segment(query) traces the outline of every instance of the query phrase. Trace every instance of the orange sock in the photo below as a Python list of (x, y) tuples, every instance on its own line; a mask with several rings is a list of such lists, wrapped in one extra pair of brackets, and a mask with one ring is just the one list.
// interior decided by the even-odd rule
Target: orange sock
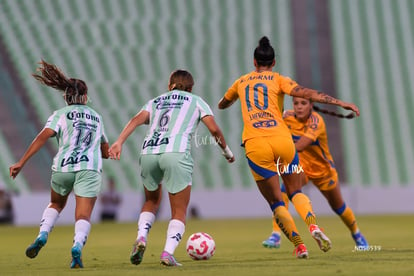
[[(281, 230), (279, 226), (277, 225), (274, 215), (272, 217), (272, 221), (273, 233), (281, 233)], [(288, 209), (289, 203), (289, 197), (288, 199), (287, 193), (283, 192), (282, 193), (283, 201), (284, 201), (286, 209)]]
[(299, 244), (303, 244), (303, 242), (299, 234), (293, 219), (289, 212), (285, 206), (279, 206), (274, 210), (274, 214), (275, 220), (277, 224), (288, 239), (293, 243), (295, 247), (299, 245)]
[(346, 226), (348, 227), (352, 234), (354, 234), (358, 232), (359, 230), (357, 225), (355, 216), (351, 208), (347, 207), (345, 203), (344, 204), (340, 209), (334, 210), (340, 217)]
[(282, 192), (282, 197), (285, 204), (285, 206), (288, 210), (289, 203), (289, 199), (288, 196), (286, 192)]
[(316, 224), (316, 217), (313, 211), (310, 199), (304, 194), (301, 192), (297, 192), (299, 193), (294, 194), (291, 200), (297, 212), (309, 227), (312, 224)]

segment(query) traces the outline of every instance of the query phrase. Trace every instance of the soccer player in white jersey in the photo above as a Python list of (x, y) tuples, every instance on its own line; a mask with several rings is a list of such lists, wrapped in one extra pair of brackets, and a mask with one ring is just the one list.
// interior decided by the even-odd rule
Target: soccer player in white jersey
[(41, 248), (47, 243), (48, 236), (56, 222), (60, 213), (66, 204), (69, 193), (73, 190), (76, 198), (75, 223), (73, 246), (71, 250), (72, 257), (71, 268), (82, 268), (83, 264), (81, 259), (82, 249), (86, 242), (91, 228), (90, 219), (101, 186), (102, 158), (108, 158), (108, 152), (109, 144), (104, 132), (104, 126), (101, 115), (86, 105), (88, 100), (86, 83), (79, 79), (69, 78), (57, 67), (42, 60), (38, 69), (39, 73), (32, 76), (41, 83), (63, 92), (63, 96), (67, 106), (55, 111), (49, 118), (45, 126), (33, 141), (19, 161), (10, 167), (10, 176), (14, 179), (19, 173), (25, 164), (46, 142), (50, 137), (57, 137), (59, 150), (53, 160), (51, 182), (51, 200), (43, 213), (40, 224), (39, 234), (34, 242), (26, 250), (27, 257), (35, 259)]
[(168, 192), (171, 210), (171, 219), (168, 226), (165, 246), (160, 258), (160, 263), (167, 266), (180, 266), (173, 255), (184, 234), (185, 228), (187, 208), (189, 203), (192, 182), (193, 160), (190, 151), (191, 139), (200, 121), (204, 123), (221, 149), (224, 156), (230, 163), (234, 161), (234, 157), (225, 140), (221, 130), (216, 123), (209, 105), (200, 97), (191, 93), (194, 83), (192, 75), (184, 70), (177, 70), (171, 73), (168, 86), (169, 91), (147, 102), (137, 114), (128, 122), (117, 140), (109, 149), (110, 158), (120, 159), (123, 144), (135, 128), (143, 124), (149, 124), (149, 129), (144, 140), (140, 157), (141, 174), (145, 193), (145, 201), (142, 207), (138, 223), (138, 233), (130, 257), (131, 263), (137, 265), (141, 263), (147, 244), (147, 237), (150, 229), (155, 220), (155, 215), (159, 207), (162, 191), (161, 180)]

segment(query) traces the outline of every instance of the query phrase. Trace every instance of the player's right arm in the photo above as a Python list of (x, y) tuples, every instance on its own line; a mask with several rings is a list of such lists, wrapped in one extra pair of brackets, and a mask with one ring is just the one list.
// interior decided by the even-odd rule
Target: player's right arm
[(238, 98), (238, 92), (237, 94), (239, 80), (236, 80), (233, 84), (228, 90), (219, 102), (218, 104), (218, 108), (221, 109), (225, 109), (231, 106)]
[(134, 116), (126, 125), (119, 136), (117, 140), (113, 143), (109, 149), (109, 156), (111, 159), (115, 159), (119, 160), (122, 150), (122, 146), (123, 144), (136, 128), (137, 127), (143, 124), (148, 124), (149, 122), (150, 117), (150, 113), (147, 111), (143, 109)]
[(44, 128), (37, 136), (33, 141), (24, 154), (20, 160), (9, 168), (10, 176), (14, 179), (19, 173), (25, 164), (33, 155), (39, 151), (49, 138), (55, 136), (56, 132), (53, 130), (49, 128)]

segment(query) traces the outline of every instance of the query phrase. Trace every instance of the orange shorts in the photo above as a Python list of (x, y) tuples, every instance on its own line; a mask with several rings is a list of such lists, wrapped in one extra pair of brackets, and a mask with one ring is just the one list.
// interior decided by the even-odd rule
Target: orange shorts
[(277, 136), (269, 136), (267, 137), (258, 137), (252, 138), (246, 141), (244, 147), (245, 145), (246, 156), (253, 176), (256, 181), (266, 179), (275, 175), (280, 175), (286, 173), (291, 173), (299, 164), (299, 159), (293, 141), (291, 137)]
[(332, 189), (336, 187), (338, 183), (338, 176), (337, 172), (335, 168), (331, 168), (330, 172), (327, 175), (320, 178), (310, 178), (306, 177), (306, 183), (307, 183), (309, 179), (319, 190), (323, 191), (327, 191)]

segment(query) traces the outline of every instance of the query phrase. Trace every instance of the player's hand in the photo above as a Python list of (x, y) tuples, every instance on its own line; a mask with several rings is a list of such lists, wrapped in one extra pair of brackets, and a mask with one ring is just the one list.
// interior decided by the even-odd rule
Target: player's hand
[(13, 165), (9, 168), (10, 176), (11, 178), (15, 179), (15, 178), (19, 173), (23, 167), (23, 165), (19, 162)]
[(342, 107), (347, 110), (353, 110), (351, 111), (355, 112), (356, 116), (359, 116), (360, 114), (359, 109), (355, 104), (351, 103), (345, 103)]
[(110, 160), (111, 159), (120, 160), (122, 149), (122, 144), (118, 142), (114, 142), (116, 143), (112, 144), (108, 151)]
[(233, 154), (228, 145), (227, 145), (225, 149), (222, 150), (222, 154), (226, 159), (229, 163), (231, 163), (235, 161), (234, 155)]
[(233, 163), (235, 160), (234, 156), (230, 158), (226, 158), (229, 163)]

